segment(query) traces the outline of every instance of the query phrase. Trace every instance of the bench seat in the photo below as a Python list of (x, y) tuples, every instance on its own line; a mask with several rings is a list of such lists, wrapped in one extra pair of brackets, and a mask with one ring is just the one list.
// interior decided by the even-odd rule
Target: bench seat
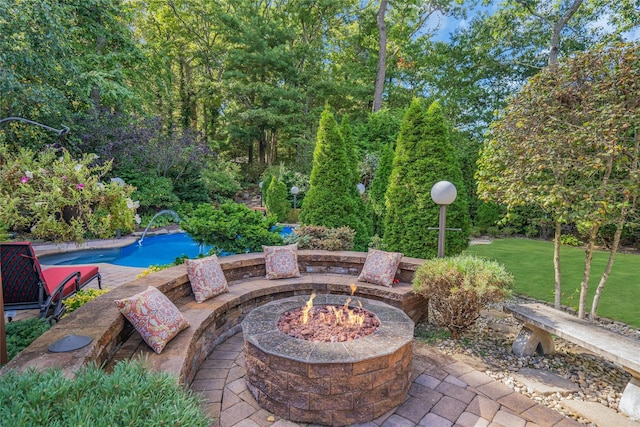
[(172, 373), (182, 384), (190, 384), (200, 365), (217, 345), (241, 330), (241, 322), (252, 309), (268, 302), (297, 295), (324, 294), (341, 294), (346, 296), (351, 293), (351, 285), (356, 284), (355, 299), (364, 298), (382, 301), (406, 312), (415, 321), (419, 321), (426, 313), (426, 301), (413, 293), (411, 283), (397, 283), (392, 288), (358, 282), (356, 276), (333, 273), (305, 273), (301, 277), (275, 280), (268, 280), (261, 277), (252, 277), (240, 279), (229, 283), (229, 292), (217, 296), (202, 303), (196, 303), (191, 294), (179, 298), (175, 303), (191, 327), (180, 332), (167, 346), (160, 355), (155, 354), (146, 344), (135, 330), (105, 367), (110, 371), (118, 361), (142, 356), (150, 369)]
[(554, 350), (551, 334), (555, 335), (580, 346), (619, 365), (633, 377), (624, 390), (619, 407), (620, 411), (633, 418), (640, 418), (640, 341), (632, 339), (601, 327), (586, 320), (582, 320), (567, 313), (539, 303), (512, 305), (505, 307), (505, 311), (511, 314), (524, 324), (512, 347), (514, 353), (523, 356), (551, 354)]

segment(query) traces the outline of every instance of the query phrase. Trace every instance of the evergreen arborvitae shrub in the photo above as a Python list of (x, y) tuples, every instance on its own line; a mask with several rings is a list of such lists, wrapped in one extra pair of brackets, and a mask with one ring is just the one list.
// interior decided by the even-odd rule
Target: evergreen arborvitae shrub
[(368, 194), (368, 199), (369, 205), (373, 213), (374, 228), (374, 232), (380, 236), (384, 235), (384, 221), (386, 213), (385, 195), (387, 190), (392, 169), (394, 153), (393, 145), (389, 143), (385, 145), (382, 151), (376, 172), (373, 180), (370, 186)]
[(267, 193), (266, 204), (267, 212), (275, 216), (278, 222), (284, 222), (291, 208), (287, 199), (287, 187), (283, 182), (274, 178), (270, 180), (270, 184), (266, 192)]
[(445, 250), (447, 255), (458, 254), (468, 247), (470, 232), (470, 224), (466, 193), (463, 183), (462, 176), (453, 148), (449, 141), (449, 132), (440, 105), (436, 102), (432, 103), (426, 112), (420, 101), (415, 98), (403, 119), (393, 161), (393, 166), (386, 194), (387, 210), (384, 223), (384, 241), (389, 250), (402, 252), (407, 256), (422, 258), (431, 258), (437, 256), (438, 231), (428, 227), (438, 227), (440, 207), (431, 200), (431, 189), (436, 182), (444, 180), (452, 182), (457, 187), (457, 199), (447, 207), (446, 224), (448, 228), (461, 228), (462, 231), (448, 231), (446, 235)]
[(349, 165), (349, 157), (346, 147), (333, 114), (326, 108), (322, 113), (319, 126), (310, 181), (310, 188), (306, 195), (299, 219), (304, 225), (322, 225), (332, 228), (347, 226), (353, 229), (356, 233), (354, 244), (355, 250), (365, 250), (368, 243), (369, 235), (365, 219), (367, 213), (363, 206), (354, 178), (353, 170)]
[[(340, 125), (339, 131), (344, 141), (345, 148), (347, 155), (347, 165), (350, 169), (353, 175), (353, 184), (356, 188), (360, 182), (360, 178), (359, 163), (360, 163), (358, 151), (348, 115), (345, 115)], [(364, 201), (358, 190), (356, 193), (359, 196), (355, 198), (357, 212), (360, 212), (359, 217), (363, 222), (366, 229), (366, 233), (362, 233), (358, 237), (358, 246), (361, 250), (368, 247), (370, 237), (373, 232), (373, 216), (369, 208)]]

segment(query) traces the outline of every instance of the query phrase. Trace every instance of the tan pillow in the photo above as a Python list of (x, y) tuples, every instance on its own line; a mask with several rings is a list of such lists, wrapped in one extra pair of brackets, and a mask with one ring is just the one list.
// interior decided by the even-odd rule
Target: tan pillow
[(227, 282), (216, 255), (213, 255), (208, 257), (194, 260), (186, 259), (185, 262), (194, 297), (197, 303), (201, 303), (210, 298), (229, 291)]
[(386, 252), (370, 248), (363, 268), (357, 280), (360, 281), (391, 287), (400, 261), (403, 255), (402, 253), (394, 252)]
[(145, 341), (156, 353), (160, 354), (169, 341), (170, 341), (181, 331), (188, 327), (189, 325), (175, 305), (160, 291), (155, 288), (150, 286), (148, 289), (131, 297), (115, 301), (116, 305), (122, 314), (129, 320)]
[(297, 259), (297, 251), (298, 247), (296, 242), (296, 244), (284, 246), (262, 246), (265, 259), (266, 279), (276, 279), (296, 277), (300, 277), (300, 275)]

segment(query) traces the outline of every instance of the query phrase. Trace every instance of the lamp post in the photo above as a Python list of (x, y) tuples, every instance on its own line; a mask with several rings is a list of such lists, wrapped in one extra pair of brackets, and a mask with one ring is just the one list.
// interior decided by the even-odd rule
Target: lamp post
[(297, 207), (297, 194), (299, 193), (299, 189), (297, 186), (293, 186), (290, 190), (290, 191), (293, 196), (293, 205), (294, 211)]
[(262, 208), (263, 204), (263, 197), (262, 193), (263, 183), (262, 181), (258, 183), (260, 190), (260, 205)]
[(438, 250), (438, 258), (443, 258), (445, 253), (445, 236), (446, 214), (446, 207), (452, 203), (456, 199), (457, 191), (455, 185), (448, 181), (440, 181), (433, 185), (431, 192), (431, 197), (434, 202), (440, 206), (439, 221)]

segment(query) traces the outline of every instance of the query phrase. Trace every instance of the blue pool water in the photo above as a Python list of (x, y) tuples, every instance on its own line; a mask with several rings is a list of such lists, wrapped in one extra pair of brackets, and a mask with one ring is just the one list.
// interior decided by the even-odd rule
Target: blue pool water
[[(141, 246), (137, 242), (121, 248), (80, 250), (59, 254), (38, 257), (41, 263), (47, 265), (65, 265), (107, 263), (116, 265), (145, 268), (151, 265), (160, 265), (173, 263), (176, 257), (186, 255), (190, 258), (196, 258), (200, 253), (207, 254), (212, 247), (206, 245), (201, 253), (198, 245), (187, 233), (178, 233), (156, 236), (146, 236)], [(292, 232), (291, 227), (284, 227), (280, 235), (284, 236)]]

